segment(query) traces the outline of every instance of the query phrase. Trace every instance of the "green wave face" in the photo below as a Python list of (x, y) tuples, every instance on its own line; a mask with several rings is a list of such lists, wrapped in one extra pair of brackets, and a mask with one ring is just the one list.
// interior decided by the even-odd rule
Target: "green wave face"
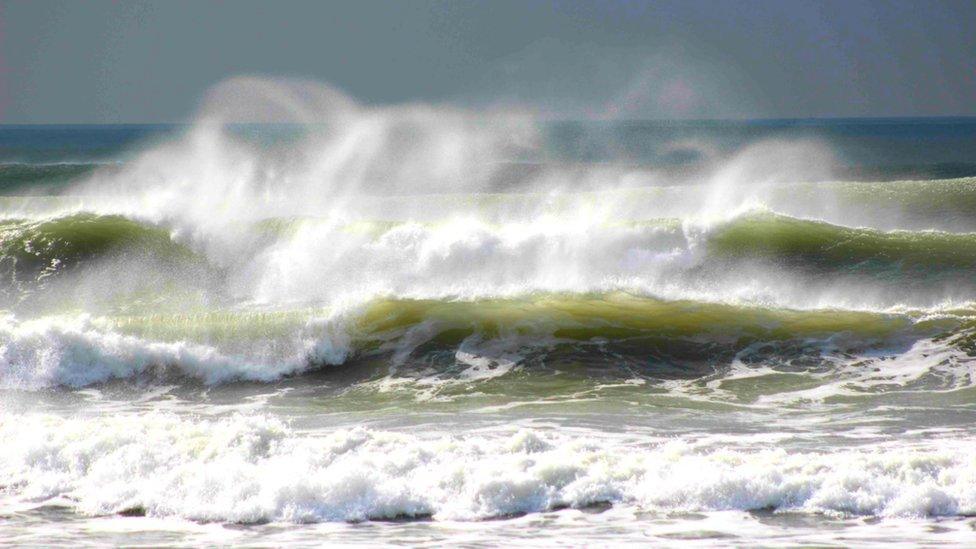
[(801, 264), (827, 270), (862, 272), (905, 270), (915, 275), (920, 272), (943, 273), (947, 270), (962, 270), (972, 272), (976, 267), (976, 234), (958, 234), (930, 231), (881, 231), (869, 229), (842, 227), (822, 222), (803, 220), (772, 214), (760, 214), (737, 219), (710, 236), (708, 244), (710, 252), (723, 256), (751, 256), (791, 264)]
[(900, 212), (935, 227), (951, 226), (969, 226), (971, 231), (976, 229), (976, 178), (965, 178), (912, 181), (872, 182), (829, 182), (793, 184), (774, 190), (773, 201), (777, 204), (815, 204), (823, 200), (825, 196), (829, 197), (837, 204), (853, 212), (887, 211), (891, 213)]
[(0, 257), (13, 263), (15, 272), (19, 274), (25, 274), (75, 265), (84, 261), (93, 260), (114, 254), (129, 253), (146, 253), (167, 261), (187, 261), (195, 258), (195, 254), (186, 247), (172, 241), (168, 231), (131, 220), (121, 216), (105, 216), (88, 213), (82, 213), (52, 220), (36, 221), (7, 220), (0, 223)]
[[(8, 306), (29, 306), (36, 309), (57, 311), (78, 308), (107, 306), (114, 309), (124, 309), (139, 304), (158, 303), (176, 295), (186, 296), (197, 292), (187, 281), (186, 272), (194, 272), (204, 277), (211, 269), (203, 258), (185, 246), (172, 240), (168, 230), (119, 216), (81, 213), (64, 217), (42, 220), (0, 220), (0, 277), (4, 281), (0, 291), (2, 302)], [(75, 287), (68, 289), (60, 282), (75, 275)], [(92, 276), (85, 281), (83, 272)]]
[(665, 301), (618, 293), (605, 294), (544, 294), (521, 298), (466, 301), (434, 300), (378, 300), (344, 313), (322, 309), (259, 312), (229, 311), (194, 314), (104, 317), (102, 323), (113, 330), (153, 341), (189, 341), (209, 345), (225, 353), (247, 352), (256, 345), (264, 352), (295, 353), (306, 343), (327, 339), (348, 341), (350, 361), (373, 359), (394, 360), (404, 367), (448, 371), (457, 366), (457, 353), (469, 348), (491, 347), (488, 356), (516, 357), (522, 365), (539, 368), (586, 367), (609, 369), (628, 367), (649, 375), (692, 376), (708, 373), (737, 357), (744, 360), (751, 356), (772, 363), (783, 363), (820, 355), (826, 347), (841, 353), (858, 353), (912, 343), (922, 338), (954, 338), (953, 343), (966, 344), (964, 329), (973, 322), (973, 312), (965, 310), (926, 320), (918, 313), (889, 314), (836, 310), (805, 311), (684, 301)]
[(913, 324), (908, 317), (855, 311), (801, 311), (685, 301), (663, 301), (618, 293), (577, 295), (543, 295), (525, 298), (469, 301), (409, 300), (386, 300), (372, 303), (356, 318), (355, 333), (378, 334), (407, 329), (425, 322), (434, 322), (448, 330), (476, 330), (487, 337), (547, 332), (558, 338), (581, 341), (600, 339), (625, 339), (649, 334), (667, 338), (703, 338), (715, 341), (740, 342), (759, 340), (769, 341), (821, 336), (841, 332), (855, 334), (865, 339), (886, 337)]

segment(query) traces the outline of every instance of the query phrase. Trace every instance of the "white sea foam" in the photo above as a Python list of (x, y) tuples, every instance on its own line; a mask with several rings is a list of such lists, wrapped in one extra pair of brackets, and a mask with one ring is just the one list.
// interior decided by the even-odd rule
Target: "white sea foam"
[(335, 364), (344, 361), (349, 350), (349, 342), (340, 324), (317, 321), (309, 322), (316, 337), (299, 341), (291, 353), (283, 356), (262, 354), (259, 346), (252, 354), (240, 355), (225, 354), (210, 346), (183, 342), (159, 342), (121, 334), (101, 326), (86, 315), (69, 317), (49, 317), (21, 322), (11, 317), (0, 318), (0, 387), (26, 389), (54, 386), (84, 386), (109, 380), (151, 375), (168, 375), (174, 373), (181, 377), (191, 377), (210, 384), (241, 380), (271, 381), (306, 369), (316, 363)]
[(431, 515), (436, 520), (473, 520), (608, 502), (658, 511), (710, 511), (767, 509), (903, 517), (973, 514), (976, 510), (976, 448), (971, 441), (931, 441), (925, 445), (835, 449), (829, 452), (786, 450), (774, 443), (735, 447), (703, 441), (644, 438), (641, 443), (605, 436), (530, 430), (490, 434), (419, 436), (358, 428), (313, 434), (297, 431), (264, 416), (237, 416), (209, 422), (155, 414), (75, 419), (34, 415), (0, 417), (0, 483), (5, 484), (4, 505), (10, 508), (32, 507), (53, 500), (71, 502), (81, 512), (98, 515), (141, 509), (151, 516), (239, 522), (279, 521), (296, 522), (345, 521)]

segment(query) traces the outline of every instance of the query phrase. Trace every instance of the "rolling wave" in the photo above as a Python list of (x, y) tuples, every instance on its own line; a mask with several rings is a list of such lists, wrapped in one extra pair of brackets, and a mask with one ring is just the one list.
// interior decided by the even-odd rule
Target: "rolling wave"
[[(626, 256), (657, 254), (661, 258), (676, 254), (695, 257), (697, 263), (761, 260), (775, 266), (825, 273), (865, 275), (879, 279), (899, 279), (915, 283), (954, 278), (968, 280), (976, 265), (976, 233), (961, 233), (853, 228), (762, 211), (745, 213), (728, 221), (700, 227), (677, 219), (625, 220), (594, 223), (585, 227), (594, 258), (607, 254), (607, 246), (622, 245), (619, 274), (641, 276), (639, 270), (627, 269)], [(195, 251), (192, 243), (174, 237), (174, 230), (161, 225), (115, 215), (79, 213), (62, 217), (35, 219), (8, 219), (0, 222), (0, 264), (13, 280), (23, 282), (69, 271), (80, 265), (128, 255), (149, 256), (168, 263), (198, 263), (207, 261), (206, 250)], [(237, 229), (243, 234), (251, 234), (254, 245), (262, 247), (291, 245), (297, 233), (323, 230), (342, 236), (360, 238), (364, 246), (417, 230), (443, 239), (458, 228), (457, 224), (364, 220), (341, 223), (313, 218), (270, 218)], [(466, 227), (519, 240), (520, 224), (485, 225), (479, 222)], [(543, 238), (558, 246), (563, 236), (558, 230), (534, 235), (532, 227), (527, 227), (523, 239)], [(589, 258), (577, 255), (586, 250), (567, 250), (563, 262), (588, 262)]]
[(88, 261), (103, 259), (113, 254), (140, 251), (160, 257), (176, 260), (191, 260), (194, 254), (186, 247), (173, 241), (167, 230), (120, 216), (81, 213), (58, 218), (38, 221), (9, 219), (0, 222), (0, 261), (8, 261), (17, 275), (28, 275), (58, 267), (67, 268)]
[[(804, 311), (712, 303), (664, 301), (617, 293), (586, 295), (539, 295), (520, 298), (473, 301), (431, 300), (379, 300), (347, 310), (232, 311), (136, 316), (63, 316), (27, 321), (6, 318), (0, 326), (1, 379), (5, 386), (28, 389), (59, 385), (83, 386), (115, 379), (186, 378), (212, 384), (243, 380), (264, 381), (340, 365), (353, 369), (358, 382), (392, 374), (414, 377), (431, 373), (457, 379), (492, 378), (518, 370), (537, 373), (574, 372), (597, 378), (624, 374), (653, 380), (686, 379), (728, 374), (735, 364), (760, 364), (796, 374), (813, 373), (832, 361), (846, 368), (853, 363), (859, 375), (880, 371), (868, 366), (921, 344), (929, 349), (924, 356), (943, 356), (933, 367), (943, 372), (940, 383), (967, 384), (976, 309), (882, 313), (835, 310)], [(946, 373), (960, 367), (960, 376)]]
[(831, 271), (947, 276), (954, 271), (969, 273), (976, 267), (976, 233), (959, 234), (936, 231), (881, 231), (874, 229), (854, 228), (772, 214), (759, 214), (744, 217), (730, 222), (710, 235), (708, 246), (714, 253), (729, 256), (752, 256), (766, 258), (773, 261), (808, 266)]

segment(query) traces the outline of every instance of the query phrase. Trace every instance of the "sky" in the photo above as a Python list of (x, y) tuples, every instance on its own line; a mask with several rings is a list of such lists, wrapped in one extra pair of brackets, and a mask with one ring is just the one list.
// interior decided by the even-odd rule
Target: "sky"
[(976, 115), (976, 0), (802, 1), (785, 0), (575, 1), (540, 0), (448, 1), (226, 1), (0, 0), (0, 123), (143, 123), (188, 121), (208, 88), (237, 75), (302, 78), (329, 83), (366, 104), (421, 102), (476, 108), (520, 108), (558, 119), (801, 118)]

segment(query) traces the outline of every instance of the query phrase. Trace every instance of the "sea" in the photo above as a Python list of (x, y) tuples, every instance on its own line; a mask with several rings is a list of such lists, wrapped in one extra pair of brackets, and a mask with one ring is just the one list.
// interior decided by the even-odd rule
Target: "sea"
[(733, 546), (976, 545), (976, 118), (687, 121), (538, 120), (523, 114), (424, 106), (330, 106), (271, 122), (203, 116), (183, 125), (0, 126), (0, 544), (8, 546), (244, 546), (322, 545), (501, 546), (682, 545)]

